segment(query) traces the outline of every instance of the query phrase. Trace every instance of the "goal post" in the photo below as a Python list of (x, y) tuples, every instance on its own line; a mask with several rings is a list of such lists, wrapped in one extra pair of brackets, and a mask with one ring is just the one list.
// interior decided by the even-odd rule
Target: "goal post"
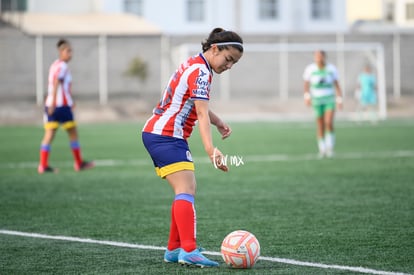
[[(221, 74), (215, 88), (219, 90), (219, 102), (231, 104), (236, 98), (239, 102), (245, 100), (254, 105), (253, 97), (266, 98), (269, 102), (273, 100), (286, 102), (303, 98), (303, 81), (302, 77), (305, 66), (313, 61), (313, 52), (317, 50), (324, 50), (327, 54), (328, 63), (334, 64), (338, 70), (340, 85), (343, 91), (345, 104), (355, 100), (354, 93), (357, 86), (357, 77), (366, 64), (370, 65), (377, 77), (377, 115), (379, 119), (387, 119), (387, 107), (384, 48), (383, 44), (366, 42), (362, 43), (288, 43), (282, 40), (281, 43), (244, 43), (244, 55), (241, 61), (231, 71)], [(175, 67), (189, 56), (200, 52), (200, 44), (182, 44), (171, 51), (171, 60)], [(356, 109), (348, 109), (341, 115), (349, 120), (355, 118)]]

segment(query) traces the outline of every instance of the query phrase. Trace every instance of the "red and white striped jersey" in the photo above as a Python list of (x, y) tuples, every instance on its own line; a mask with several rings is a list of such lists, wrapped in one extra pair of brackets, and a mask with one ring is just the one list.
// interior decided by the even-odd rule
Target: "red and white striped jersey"
[(57, 90), (55, 102), (55, 107), (72, 106), (73, 102), (71, 94), (71, 87), (72, 77), (68, 67), (67, 63), (61, 60), (56, 60), (50, 67), (49, 71), (48, 84), (48, 94), (46, 100), (45, 105), (49, 107), (53, 105), (53, 84), (56, 79), (59, 79), (59, 84)]
[(144, 132), (174, 137), (183, 139), (187, 139), (191, 134), (194, 126), (197, 120), (197, 116), (194, 104), (194, 100), (209, 100), (210, 89), (213, 74), (209, 65), (202, 53), (198, 55), (191, 57), (179, 67), (170, 79), (161, 100), (153, 111), (153, 115), (148, 119), (143, 129)]

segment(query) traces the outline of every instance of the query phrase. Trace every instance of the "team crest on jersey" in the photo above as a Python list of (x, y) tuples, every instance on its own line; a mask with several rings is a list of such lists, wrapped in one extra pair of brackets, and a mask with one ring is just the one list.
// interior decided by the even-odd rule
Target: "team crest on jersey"
[(186, 151), (186, 155), (187, 159), (188, 160), (192, 162), (193, 161), (192, 156), (190, 152), (191, 151)]

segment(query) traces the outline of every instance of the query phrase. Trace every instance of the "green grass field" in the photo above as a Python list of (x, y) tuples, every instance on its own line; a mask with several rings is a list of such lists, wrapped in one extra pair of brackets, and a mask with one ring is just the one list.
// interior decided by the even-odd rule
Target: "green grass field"
[[(220, 256), (208, 256), (222, 264), (219, 268), (204, 270), (162, 263), (163, 250), (130, 248), (98, 244), (0, 234), (0, 274), (258, 274), (361, 274), (338, 266), (361, 267), (368, 273), (375, 274), (375, 270), (396, 273), (414, 273), (414, 121), (383, 121), (377, 125), (356, 125), (349, 122), (338, 122), (336, 133), (337, 140), (336, 155), (334, 159), (317, 160), (314, 123), (233, 123), (233, 136), (222, 142), (214, 131), (216, 144), (225, 154), (242, 157), (244, 165), (230, 167), (229, 174), (214, 169), (203, 152), (197, 128), (189, 143), (195, 160), (198, 191), (196, 199), (198, 242), (208, 251), (219, 252), (221, 242), (228, 233), (237, 229), (244, 229), (254, 233), (260, 242), (262, 258), (252, 270), (234, 270), (225, 266)], [(154, 246), (165, 246), (168, 238), (170, 206), (173, 195), (167, 183), (156, 177), (150, 160), (141, 142), (140, 135), (141, 123), (131, 124), (81, 125), (79, 129), (83, 154), (87, 160), (96, 160), (98, 166), (93, 170), (77, 173), (73, 172), (71, 155), (66, 134), (60, 130), (52, 147), (51, 164), (61, 169), (58, 175), (38, 175), (36, 170), (39, 146), (43, 131), (40, 126), (0, 127), (0, 230), (7, 230)], [(313, 267), (280, 262), (281, 258), (317, 264)]]

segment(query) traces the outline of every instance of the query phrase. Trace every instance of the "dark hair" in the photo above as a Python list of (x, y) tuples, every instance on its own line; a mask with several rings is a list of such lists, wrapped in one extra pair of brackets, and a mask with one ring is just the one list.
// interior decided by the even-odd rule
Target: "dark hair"
[(65, 39), (59, 39), (57, 43), (57, 45), (56, 43), (58, 49), (63, 45), (69, 45), (69, 42)]
[[(232, 31), (227, 31), (221, 28), (216, 28), (212, 30), (213, 31), (209, 34), (208, 38), (201, 43), (202, 47), (202, 51), (205, 52), (214, 44), (216, 43), (235, 42), (243, 44), (243, 41), (241, 37), (236, 33)], [(222, 45), (218, 46), (219, 50), (226, 49), (228, 49), (229, 46), (233, 47), (237, 49), (241, 52), (243, 52), (243, 46), (241, 45)]]
[(321, 55), (324, 56), (326, 59), (327, 55), (325, 50), (318, 49), (320, 50), (316, 50), (315, 53), (319, 52), (319, 53), (323, 54)]

